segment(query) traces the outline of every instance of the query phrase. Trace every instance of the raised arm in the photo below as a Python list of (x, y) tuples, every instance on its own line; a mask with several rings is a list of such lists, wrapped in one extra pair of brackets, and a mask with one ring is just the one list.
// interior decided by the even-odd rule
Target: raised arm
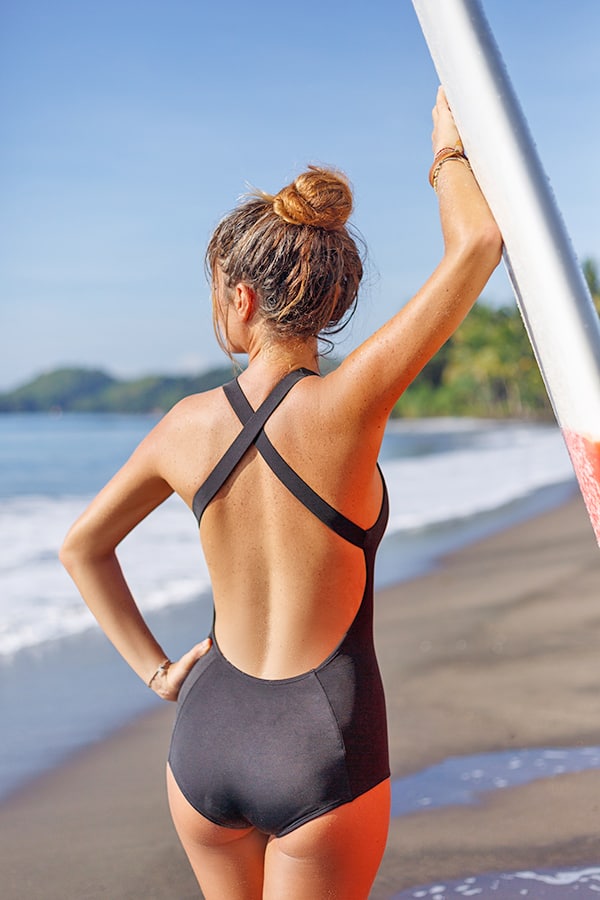
[[(389, 321), (350, 355), (330, 377), (345, 410), (364, 425), (382, 426), (401, 394), (424, 366), (452, 334), (476, 301), (501, 257), (502, 239), (496, 223), (469, 167), (463, 160), (450, 158), (438, 168), (436, 185), (444, 243), (444, 255), (439, 265), (417, 294)], [(444, 93), (440, 87), (433, 112), (433, 129), (432, 140), (434, 157), (445, 148), (461, 147), (460, 139)]]

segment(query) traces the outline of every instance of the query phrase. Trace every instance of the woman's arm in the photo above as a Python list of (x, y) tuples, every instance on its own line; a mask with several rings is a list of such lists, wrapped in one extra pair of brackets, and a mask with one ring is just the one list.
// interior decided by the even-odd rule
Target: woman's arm
[[(446, 161), (439, 169), (436, 183), (444, 245), (443, 259), (419, 292), (389, 321), (351, 354), (337, 370), (330, 375), (332, 394), (337, 394), (347, 415), (354, 415), (362, 425), (382, 426), (401, 394), (428, 361), (452, 334), (476, 301), (501, 257), (502, 239), (496, 223), (469, 167), (458, 159)], [(434, 155), (444, 147), (460, 146), (460, 138), (443, 92), (440, 88), (433, 113), (434, 125), (432, 139)]]
[(122, 539), (154, 509), (171, 495), (172, 489), (159, 472), (164, 426), (160, 422), (156, 429), (143, 441), (124, 466), (98, 495), (71, 528), (60, 551), (61, 561), (75, 582), (84, 600), (109, 639), (139, 677), (154, 690), (164, 699), (175, 700), (185, 677), (195, 662), (210, 647), (207, 641), (197, 645), (178, 661), (155, 674), (167, 656), (147, 626), (137, 606), (121, 570), (115, 551)]

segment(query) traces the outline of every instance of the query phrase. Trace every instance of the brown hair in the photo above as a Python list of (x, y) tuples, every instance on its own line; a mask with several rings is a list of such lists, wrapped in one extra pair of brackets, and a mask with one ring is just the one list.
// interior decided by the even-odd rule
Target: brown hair
[[(363, 262), (357, 246), (358, 237), (351, 234), (347, 222), (352, 210), (352, 190), (345, 176), (337, 171), (312, 166), (274, 196), (255, 191), (219, 223), (209, 243), (206, 255), (207, 269), (214, 279), (217, 269), (222, 273), (226, 287), (231, 288), (240, 282), (247, 282), (256, 292), (261, 316), (272, 328), (276, 336), (284, 338), (306, 338), (339, 332), (354, 312), (359, 285), (363, 274)], [(224, 342), (217, 328), (217, 336), (222, 346)]]

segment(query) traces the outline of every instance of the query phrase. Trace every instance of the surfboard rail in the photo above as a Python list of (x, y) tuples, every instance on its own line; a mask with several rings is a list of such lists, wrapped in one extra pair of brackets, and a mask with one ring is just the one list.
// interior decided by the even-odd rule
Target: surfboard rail
[(445, 90), (454, 115), (473, 171), (496, 219), (504, 239), (504, 262), (557, 420), (563, 434), (596, 537), (600, 545), (600, 321), (539, 155), (499, 50), (479, 0), (411, 0), (439, 78)]

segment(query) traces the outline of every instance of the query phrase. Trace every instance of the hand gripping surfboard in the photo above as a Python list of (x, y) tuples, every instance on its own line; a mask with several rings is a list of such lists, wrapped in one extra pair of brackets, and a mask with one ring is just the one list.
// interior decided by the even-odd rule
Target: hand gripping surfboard
[(599, 319), (527, 125), (479, 0), (412, 0), (440, 81), (443, 85), (475, 175), (500, 228), (504, 241), (504, 262), (558, 422), (564, 437), (597, 540), (600, 545), (600, 330)]

